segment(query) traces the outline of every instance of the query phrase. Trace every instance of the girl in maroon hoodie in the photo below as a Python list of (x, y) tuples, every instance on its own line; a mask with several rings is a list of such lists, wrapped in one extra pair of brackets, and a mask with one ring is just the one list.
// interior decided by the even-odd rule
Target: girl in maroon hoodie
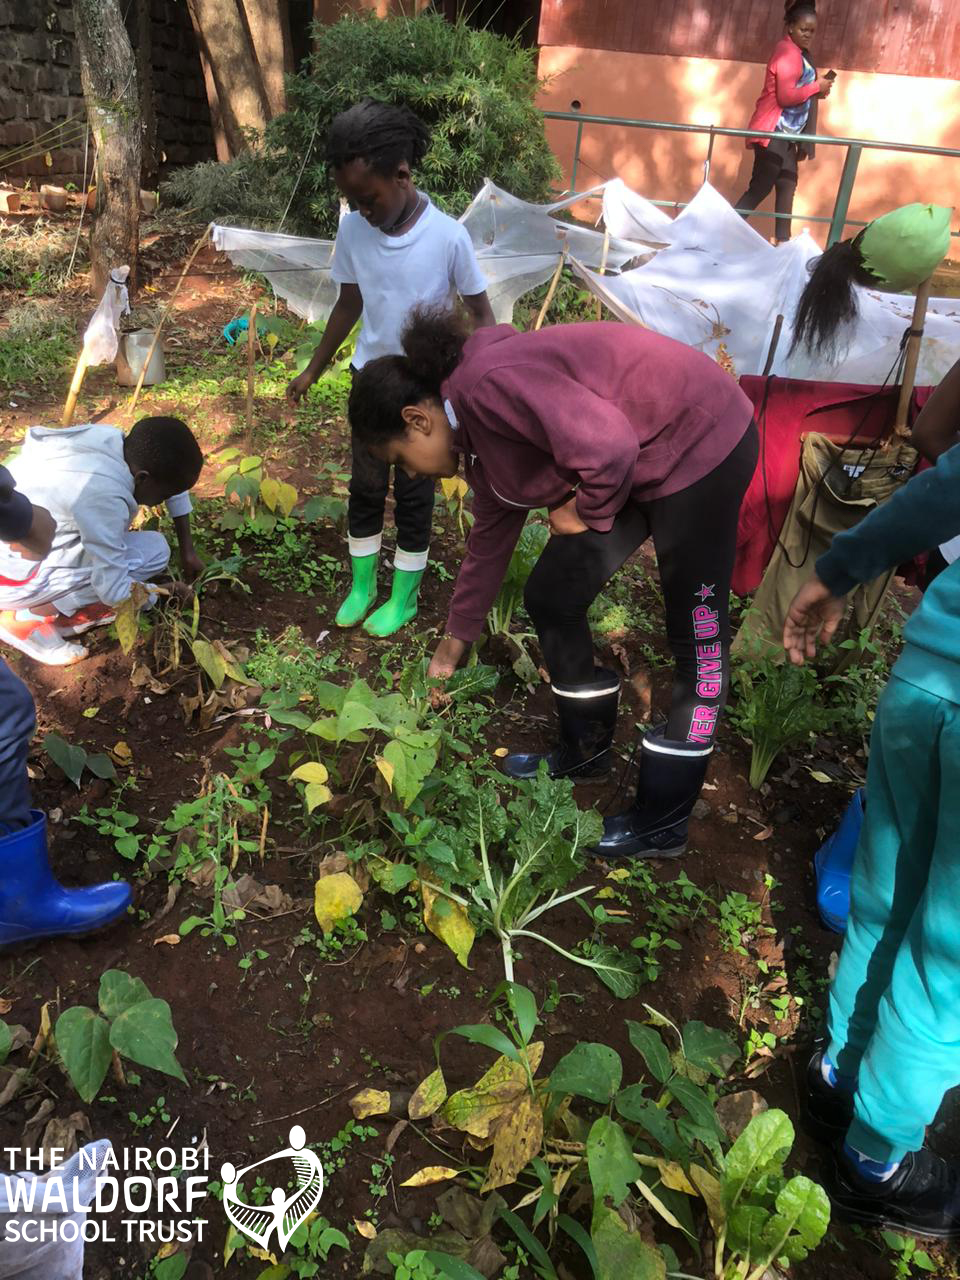
[(452, 599), (446, 629), (429, 668), (433, 677), (449, 676), (481, 632), (530, 509), (548, 508), (552, 535), (528, 581), (525, 598), (551, 676), (559, 721), (559, 745), (546, 755), (511, 755), (504, 764), (511, 777), (531, 777), (545, 758), (552, 774), (581, 780), (605, 775), (616, 722), (619, 688), (616, 674), (596, 668), (587, 611), (600, 590), (638, 547), (652, 535), (659, 563), (669, 642), (677, 663), (669, 719), (643, 737), (638, 792), (629, 812), (607, 820), (599, 850), (605, 857), (676, 856), (685, 850), (688, 816), (699, 794), (728, 684), (728, 600), (740, 503), (757, 461), (757, 436), (750, 403), (734, 380), (705, 354), (646, 329), (617, 323), (572, 324), (522, 334), (505, 324), (466, 335), (450, 313), (415, 311), (401, 341), (405, 355), (374, 359), (356, 376), (348, 405), (354, 440), (381, 460), (420, 475), (451, 477), (461, 469), (473, 490), (474, 521)]
[(806, 0), (786, 4), (786, 35), (776, 46), (766, 69), (763, 91), (757, 102), (748, 127), (783, 135), (773, 139), (763, 138), (749, 139), (746, 145), (754, 150), (754, 165), (750, 185), (736, 205), (740, 212), (755, 210), (775, 188), (775, 213), (787, 216), (777, 218), (775, 236), (778, 244), (791, 238), (791, 215), (798, 178), (798, 161), (813, 157), (814, 144), (791, 141), (791, 134), (816, 133), (816, 99), (828, 97), (832, 84), (832, 76), (818, 76), (808, 52), (816, 31), (817, 21), (815, 4)]

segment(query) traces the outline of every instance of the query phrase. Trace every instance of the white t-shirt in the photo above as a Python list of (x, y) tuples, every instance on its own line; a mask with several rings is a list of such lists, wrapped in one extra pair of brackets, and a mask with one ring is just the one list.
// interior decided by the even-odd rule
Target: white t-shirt
[(461, 224), (435, 207), (428, 199), (427, 206), (409, 231), (393, 237), (372, 226), (356, 211), (347, 214), (339, 224), (331, 272), (332, 279), (338, 284), (357, 284), (363, 299), (362, 323), (353, 363), (357, 369), (379, 356), (401, 353), (400, 336), (410, 310), (418, 304), (451, 303), (456, 295), (471, 296), (487, 291), (487, 281), (479, 267), (468, 232)]

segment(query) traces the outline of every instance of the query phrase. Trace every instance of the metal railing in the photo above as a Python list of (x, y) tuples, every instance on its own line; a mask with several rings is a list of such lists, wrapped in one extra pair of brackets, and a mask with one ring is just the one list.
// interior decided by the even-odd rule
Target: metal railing
[[(801, 220), (829, 224), (828, 247), (842, 238), (845, 225), (864, 227), (867, 223), (847, 217), (862, 152), (868, 150), (939, 156), (956, 160), (960, 159), (960, 150), (915, 144), (889, 142), (814, 134), (790, 134), (790, 140), (847, 148), (831, 217), (804, 214)], [(577, 112), (543, 111), (544, 119), (569, 122), (577, 125), (571, 170), (570, 193), (577, 194), (576, 180), (580, 163), (584, 126), (590, 124), (705, 135), (708, 140), (704, 168), (704, 180), (708, 179), (715, 141), (718, 137), (783, 139), (783, 134), (757, 130), (647, 120), (588, 114)], [(802, 216), (795, 214), (780, 214), (770, 211), (738, 210), (745, 215), (778, 219)], [(687, 203), (654, 199), (651, 204), (680, 210)]]

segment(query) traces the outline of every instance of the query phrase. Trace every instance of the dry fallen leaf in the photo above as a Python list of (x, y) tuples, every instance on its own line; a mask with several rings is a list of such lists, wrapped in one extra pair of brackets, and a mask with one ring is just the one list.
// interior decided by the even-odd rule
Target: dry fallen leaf
[(505, 758), (509, 753), (509, 748), (501, 747), (494, 750), (493, 755), (499, 758)]
[(754, 841), (762, 842), (768, 840), (773, 835), (774, 829), (772, 825), (768, 825), (758, 832), (753, 837)]
[(368, 1088), (361, 1090), (348, 1100), (348, 1104), (355, 1118), (359, 1120), (372, 1116), (388, 1114), (390, 1110), (390, 1092)]
[(181, 939), (180, 934), (167, 934), (154, 939), (153, 945), (165, 944), (172, 946), (180, 945)]
[(376, 1227), (369, 1221), (354, 1218), (353, 1222), (357, 1231), (364, 1239), (371, 1240), (375, 1239), (377, 1235)]
[(401, 1183), (400, 1187), (418, 1187), (430, 1185), (455, 1178), (460, 1174), (461, 1170), (443, 1166), (429, 1166), (423, 1168)]
[(121, 740), (116, 743), (114, 747), (110, 749), (110, 754), (118, 764), (125, 765), (131, 764), (133, 759), (133, 754), (130, 747), (125, 741)]
[(5, 1015), (10, 1012), (13, 1006), (13, 1001), (4, 998), (0, 998), (0, 1015)]

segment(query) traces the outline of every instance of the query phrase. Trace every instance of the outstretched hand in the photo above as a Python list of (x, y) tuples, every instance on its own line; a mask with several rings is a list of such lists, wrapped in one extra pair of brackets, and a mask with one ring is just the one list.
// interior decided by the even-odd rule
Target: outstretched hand
[(798, 591), (789, 608), (784, 626), (783, 645), (792, 663), (799, 666), (816, 655), (818, 640), (823, 646), (830, 643), (845, 612), (845, 598), (835, 596), (819, 578), (814, 577)]

